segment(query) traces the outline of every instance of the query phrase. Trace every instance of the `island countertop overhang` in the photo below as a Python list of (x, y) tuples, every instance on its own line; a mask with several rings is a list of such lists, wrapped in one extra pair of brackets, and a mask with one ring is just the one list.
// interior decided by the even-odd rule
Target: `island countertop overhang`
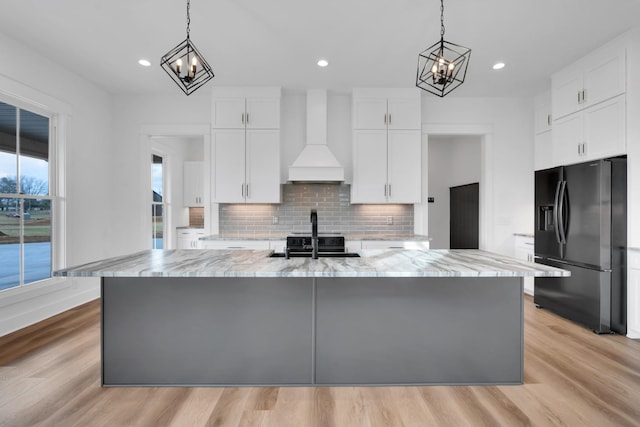
[(370, 249), (358, 251), (360, 258), (323, 258), (319, 259), (301, 258), (284, 259), (268, 257), (272, 250), (148, 250), (55, 271), (52, 275), (62, 277), (266, 277), (449, 277), (562, 277), (571, 275), (568, 271), (484, 251), (467, 249), (451, 250)]

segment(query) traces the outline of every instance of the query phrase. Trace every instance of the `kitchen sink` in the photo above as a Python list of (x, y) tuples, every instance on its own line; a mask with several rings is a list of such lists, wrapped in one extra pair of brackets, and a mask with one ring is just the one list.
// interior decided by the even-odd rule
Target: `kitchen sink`
[[(352, 257), (360, 257), (359, 253), (349, 252), (322, 252), (318, 253), (318, 258), (335, 257), (333, 258)], [(293, 252), (289, 254), (289, 258), (297, 258), (302, 257), (307, 258), (311, 258), (312, 255), (311, 252)], [(286, 258), (286, 254), (283, 252), (274, 252), (269, 255), (269, 257), (280, 258)]]

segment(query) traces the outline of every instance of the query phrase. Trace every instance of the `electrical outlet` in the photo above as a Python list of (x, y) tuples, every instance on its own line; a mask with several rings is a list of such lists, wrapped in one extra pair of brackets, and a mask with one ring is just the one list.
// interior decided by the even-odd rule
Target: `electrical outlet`
[(386, 222), (388, 225), (392, 225), (393, 223), (393, 217), (391, 216), (387, 216)]
[(272, 224), (279, 224), (279, 217), (277, 216), (273, 216), (272, 219)]

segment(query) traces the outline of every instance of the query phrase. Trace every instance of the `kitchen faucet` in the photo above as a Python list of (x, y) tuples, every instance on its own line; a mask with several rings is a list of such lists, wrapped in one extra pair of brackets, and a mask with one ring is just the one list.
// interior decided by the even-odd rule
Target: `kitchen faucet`
[(318, 259), (318, 241), (317, 218), (317, 209), (311, 209), (310, 219), (312, 226), (312, 235), (311, 239), (312, 243), (312, 259)]

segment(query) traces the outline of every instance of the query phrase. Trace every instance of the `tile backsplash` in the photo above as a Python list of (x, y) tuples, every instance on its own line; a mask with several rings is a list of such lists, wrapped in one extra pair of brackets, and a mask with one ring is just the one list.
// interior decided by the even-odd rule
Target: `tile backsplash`
[(293, 232), (310, 232), (310, 210), (314, 208), (318, 210), (318, 232), (337, 232), (347, 234), (375, 234), (412, 235), (414, 230), (414, 205), (370, 205), (350, 204), (350, 184), (304, 184), (298, 183), (282, 185), (282, 204), (219, 204), (219, 232), (223, 235), (271, 235), (278, 236)]

